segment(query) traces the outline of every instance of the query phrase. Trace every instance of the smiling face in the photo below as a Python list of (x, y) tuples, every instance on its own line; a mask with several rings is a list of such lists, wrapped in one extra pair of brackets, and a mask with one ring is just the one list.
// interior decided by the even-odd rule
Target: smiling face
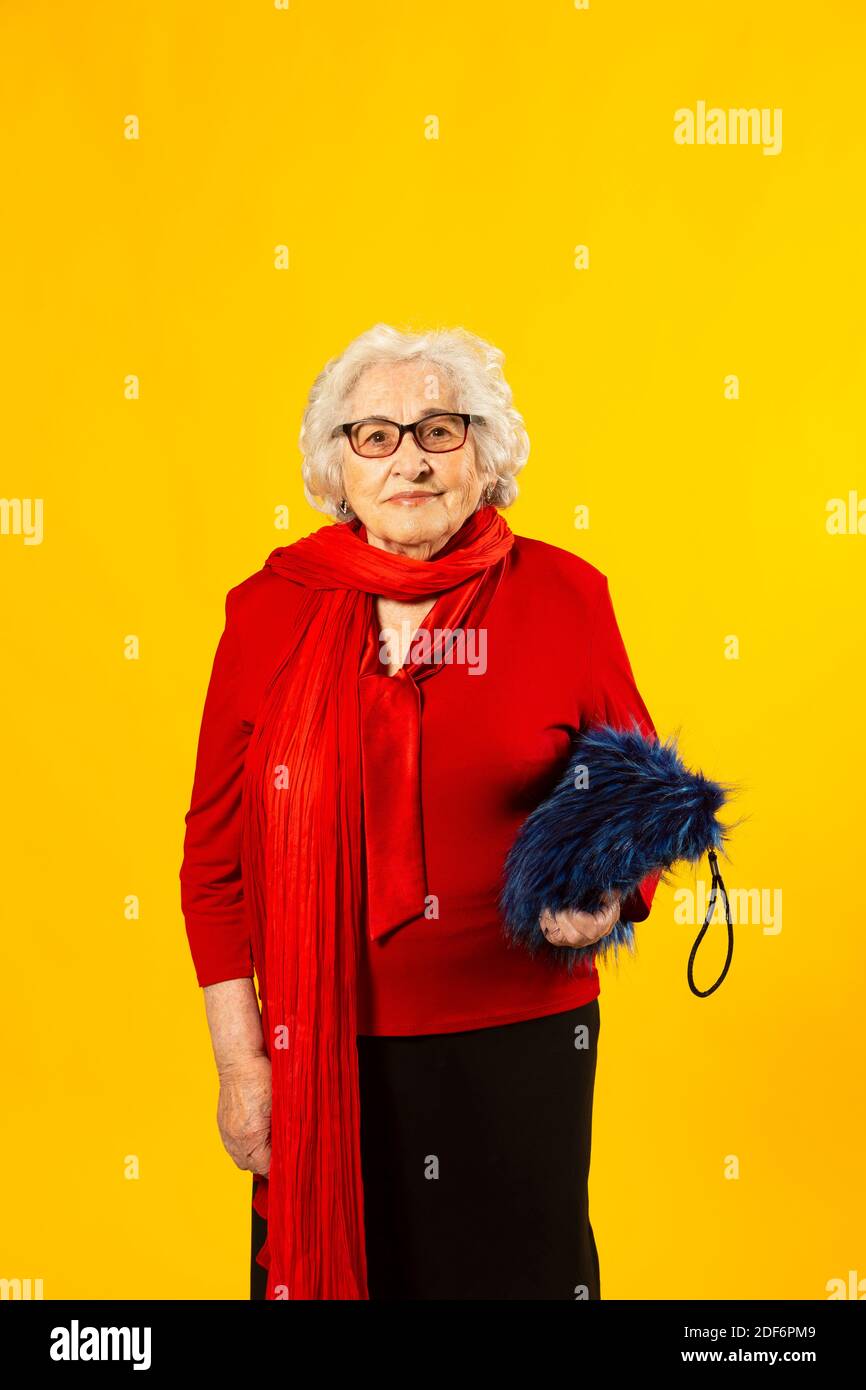
[[(396, 452), (385, 458), (359, 457), (344, 436), (342, 469), (344, 498), (366, 527), (369, 543), (424, 559), (442, 547), (477, 507), (483, 486), (477, 470), (473, 428), (470, 424), (463, 447), (446, 453), (421, 450), (410, 433), (405, 433)], [(354, 421), (374, 416), (398, 422), (413, 422), (434, 411), (443, 413), (462, 409), (446, 376), (433, 364), (418, 362), (376, 364), (365, 369), (346, 403), (344, 419)], [(431, 399), (431, 385), (437, 381), (440, 391)]]

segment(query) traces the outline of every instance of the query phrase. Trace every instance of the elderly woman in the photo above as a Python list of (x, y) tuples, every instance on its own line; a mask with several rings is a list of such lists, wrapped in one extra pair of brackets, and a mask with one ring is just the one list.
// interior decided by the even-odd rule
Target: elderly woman
[[(271, 554), (262, 569), (230, 590), (202, 718), (180, 878), (187, 935), (206, 1010), (219, 1077), (218, 1126), (236, 1166), (253, 1173), (251, 1297), (307, 1299), (599, 1299), (601, 1279), (588, 1202), (592, 1106), (599, 1026), (599, 977), (594, 965), (569, 973), (555, 951), (542, 961), (507, 942), (498, 906), (504, 861), (521, 823), (557, 784), (578, 731), (600, 721), (655, 732), (635, 683), (603, 573), (567, 550), (513, 534), (499, 511), (513, 503), (529, 443), (495, 348), (465, 331), (402, 332), (379, 324), (327, 364), (312, 387), (301, 433), (306, 497), (334, 521)], [(652, 876), (625, 902), (614, 896), (598, 914), (548, 915), (541, 928), (554, 947), (586, 945), (608, 934), (619, 920), (646, 919), (658, 879)]]

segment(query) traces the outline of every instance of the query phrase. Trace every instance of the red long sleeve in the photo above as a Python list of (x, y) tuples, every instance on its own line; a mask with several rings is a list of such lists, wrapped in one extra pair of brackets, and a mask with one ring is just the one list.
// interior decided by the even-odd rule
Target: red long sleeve
[[(631, 728), (633, 718), (647, 737), (657, 738), (657, 734), (645, 704), (639, 692), (614, 611), (607, 578), (603, 582), (593, 616), (590, 655), (591, 724), (604, 722), (618, 729)], [(644, 879), (636, 892), (626, 897), (622, 902), (621, 915), (624, 921), (639, 922), (648, 918), (661, 874), (657, 872)]]
[(245, 913), (240, 861), (240, 814), (242, 775), (250, 728), (241, 718), (239, 703), (242, 661), (231, 591), (226, 599), (226, 622), (216, 650), (202, 716), (190, 808), (186, 814), (183, 859), (180, 870), (181, 900), (187, 935), (199, 985), (204, 986), (226, 980), (253, 976), (253, 964)]

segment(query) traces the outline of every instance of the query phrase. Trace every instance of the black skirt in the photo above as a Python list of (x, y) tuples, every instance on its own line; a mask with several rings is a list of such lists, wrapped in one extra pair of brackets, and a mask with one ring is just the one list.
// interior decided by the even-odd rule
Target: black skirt
[[(358, 1037), (362, 1164), (369, 1297), (378, 1300), (551, 1300), (600, 1299), (600, 1274), (588, 1200), (593, 1098), (600, 1016), (597, 999), (576, 1009), (523, 1022), (456, 1033), (405, 1037)], [(267, 1235), (266, 1222), (253, 1210), (251, 1244), (251, 1299), (264, 1299), (268, 1274), (254, 1259)]]

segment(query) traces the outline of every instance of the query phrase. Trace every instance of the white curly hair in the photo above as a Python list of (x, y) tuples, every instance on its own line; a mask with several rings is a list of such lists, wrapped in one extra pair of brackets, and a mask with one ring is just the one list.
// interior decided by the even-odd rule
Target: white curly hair
[(342, 496), (342, 453), (346, 436), (339, 429), (345, 415), (345, 404), (364, 370), (372, 365), (418, 361), (437, 366), (455, 390), (455, 408), (472, 414), (477, 465), (483, 485), (482, 500), (501, 508), (511, 505), (518, 494), (515, 478), (529, 457), (529, 439), (521, 415), (512, 405), (512, 392), (503, 375), (504, 352), (467, 330), (442, 328), (419, 332), (378, 323), (357, 337), (337, 356), (329, 360), (314, 381), (303, 416), (299, 441), (303, 459), (302, 469), (305, 497), (314, 508), (343, 522), (355, 516), (350, 507), (345, 514), (338, 507)]

